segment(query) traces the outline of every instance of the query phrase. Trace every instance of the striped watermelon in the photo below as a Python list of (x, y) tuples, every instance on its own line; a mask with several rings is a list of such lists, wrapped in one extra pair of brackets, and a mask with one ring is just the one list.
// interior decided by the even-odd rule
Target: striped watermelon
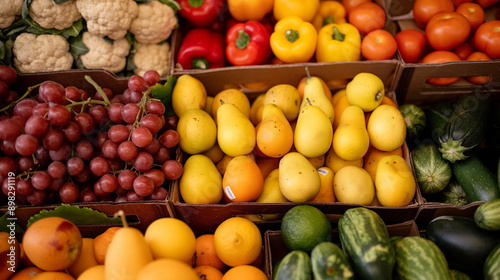
[(385, 224), (381, 217), (375, 212), (367, 208), (361, 207), (349, 208), (340, 219), (338, 225), (339, 235), (342, 247), (347, 256), (352, 260), (353, 267), (357, 276), (364, 279), (391, 279), (393, 269), (395, 262), (395, 252), (393, 247)]
[(488, 230), (500, 231), (500, 199), (495, 199), (486, 202), (480, 205), (476, 210), (474, 215), (474, 219), (477, 225), (482, 228)]
[(487, 280), (491, 280), (495, 279), (496, 280), (500, 279), (500, 245), (499, 243), (492, 251), (488, 256), (485, 262), (484, 267), (484, 279)]
[(277, 269), (276, 276), (272, 279), (281, 280), (310, 280), (312, 277), (312, 270), (311, 261), (309, 255), (303, 251), (295, 250), (288, 253), (281, 261)]
[(419, 279), (426, 280), (430, 279), (439, 280), (452, 280), (447, 261), (441, 250), (431, 241), (419, 236), (408, 236), (399, 240), (394, 243), (396, 254), (395, 274), (397, 279)]
[(331, 242), (322, 242), (315, 246), (311, 253), (311, 258), (313, 275), (315, 280), (355, 279), (353, 270), (344, 252), (335, 244)]

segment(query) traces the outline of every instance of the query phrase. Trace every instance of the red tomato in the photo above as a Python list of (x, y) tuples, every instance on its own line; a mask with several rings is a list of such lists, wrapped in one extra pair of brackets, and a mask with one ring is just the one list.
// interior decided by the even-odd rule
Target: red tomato
[[(461, 61), (461, 59), (454, 53), (450, 51), (442, 50), (437, 50), (439, 51), (434, 51), (428, 54), (422, 59), (422, 63), (441, 63), (455, 61)], [(457, 77), (433, 77), (427, 79), (427, 83), (434, 85), (448, 85), (456, 82), (461, 78)]]
[(401, 56), (404, 62), (409, 63), (414, 63), (418, 62), (423, 53), (425, 49), (426, 43), (426, 38), (424, 34), (419, 31), (415, 29), (407, 29), (397, 33), (395, 37), (397, 44), (398, 49)]
[(469, 22), (470, 23), (471, 31), (475, 31), (485, 20), (485, 13), (482, 7), (475, 3), (463, 3), (456, 8), (455, 12), (462, 14)]
[(364, 58), (368, 60), (384, 60), (393, 58), (397, 50), (397, 44), (395, 39), (393, 35), (387, 31), (383, 29), (378, 29), (370, 32), (362, 39), (361, 46), (361, 53)]
[(435, 14), (442, 12), (452, 12), (455, 10), (455, 6), (453, 4), (452, 0), (416, 0), (413, 7), (413, 14), (415, 21), (420, 28), (425, 29), (428, 22)]
[(484, 23), (476, 30), (474, 37), (474, 44), (476, 48), (484, 52), (488, 55), (493, 59), (497, 59), (500, 58), (500, 20), (492, 20)]
[(457, 54), (460, 58), (461, 60), (465, 60), (469, 55), (475, 51), (475, 47), (470, 43), (469, 42), (465, 42), (462, 44), (456, 48), (455, 48), (453, 52)]
[(463, 3), (471, 3), (474, 1), (472, 0), (452, 0), (453, 4), (456, 6), (458, 6)]
[(428, 23), (425, 30), (427, 40), (430, 46), (437, 50), (450, 50), (455, 48), (464, 43), (467, 39), (470, 33), (470, 25), (468, 20), (461, 14), (454, 12), (443, 12), (445, 13), (440, 13), (432, 17)]
[(373, 2), (373, 0), (342, 0), (341, 3), (344, 7), (346, 11), (346, 15), (349, 15), (350, 11), (356, 6), (363, 3), (369, 2)]
[(483, 9), (487, 8), (498, 2), (500, 0), (475, 0), (476, 3), (480, 5)]
[(372, 2), (364, 3), (358, 5), (352, 9), (348, 17), (348, 21), (353, 25), (359, 30), (360, 34), (366, 34), (374, 30), (383, 28), (385, 24), (386, 18), (385, 12), (382, 7), (377, 4)]
[[(472, 84), (477, 84), (482, 85), (487, 84), (490, 80), (490, 76), (469, 76), (464, 78)], [(478, 52), (474, 52), (467, 57), (466, 60), (469, 61), (480, 61), (491, 60), (491, 59), (488, 55), (483, 52), (477, 51)]]

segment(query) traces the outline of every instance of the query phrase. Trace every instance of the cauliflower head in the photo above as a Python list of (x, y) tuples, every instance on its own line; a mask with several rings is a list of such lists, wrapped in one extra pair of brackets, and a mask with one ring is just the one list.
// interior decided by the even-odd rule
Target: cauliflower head
[(21, 33), (16, 39), (13, 44), (14, 64), (22, 73), (32, 73), (53, 71), (68, 70), (72, 68), (73, 58), (69, 51), (69, 44), (63, 36), (46, 34), (37, 36), (30, 33)]
[(86, 21), (88, 32), (96, 36), (104, 37), (106, 36), (114, 40), (118, 40), (124, 38), (130, 26), (132, 20), (136, 18), (138, 14), (138, 4), (133, 0), (76, 0), (76, 4), (78, 9)]
[(0, 27), (1, 29), (9, 27), (14, 21), (16, 17), (17, 16), (21, 15), (22, 7), (24, 0), (0, 0)]
[(82, 41), (90, 51), (80, 56), (83, 66), (88, 69), (104, 69), (114, 73), (118, 73), (124, 69), (126, 65), (126, 61), (131, 47), (130, 43), (124, 38), (115, 41), (111, 43), (102, 37), (93, 35), (89, 32), (84, 32), (82, 35)]
[(130, 32), (134, 34), (136, 41), (140, 43), (147, 43), (154, 44), (159, 43), (167, 39), (171, 35), (172, 31), (177, 25), (177, 19), (174, 11), (171, 7), (156, 0), (151, 1), (151, 2), (143, 4), (139, 4), (139, 10), (138, 17), (133, 20), (130, 27)]
[(133, 61), (136, 67), (133, 72), (138, 75), (143, 76), (146, 71), (151, 70), (155, 70), (159, 73), (161, 77), (165, 77), (169, 74), (170, 54), (170, 46), (166, 41), (161, 44), (149, 44), (137, 43)]
[(78, 20), (82, 17), (76, 6), (75, 0), (70, 0), (66, 2), (60, 4), (56, 4), (53, 0), (32, 0), (31, 4), (29, 8), (29, 14), (32, 19), (37, 23), (44, 28), (49, 29), (54, 28), (58, 30), (62, 30), (71, 27), (74, 22)]

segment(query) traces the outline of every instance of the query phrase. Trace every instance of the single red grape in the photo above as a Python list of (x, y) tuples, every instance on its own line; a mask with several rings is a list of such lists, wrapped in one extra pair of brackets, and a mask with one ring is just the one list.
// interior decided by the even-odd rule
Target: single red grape
[(162, 165), (162, 170), (165, 175), (166, 179), (171, 180), (171, 181), (179, 179), (182, 175), (183, 171), (183, 165), (179, 162), (175, 160), (166, 160)]
[(139, 92), (141, 93), (145, 91), (147, 87), (147, 86), (146, 82), (144, 78), (138, 75), (134, 75), (128, 78), (128, 88), (132, 91)]
[(133, 165), (136, 170), (140, 172), (145, 172), (151, 169), (152, 165), (153, 167), (154, 160), (152, 155), (146, 152), (139, 152), (137, 156), (136, 156), (134, 160)]
[(120, 187), (126, 190), (131, 190), (133, 187), (133, 181), (137, 178), (137, 174), (134, 171), (127, 169), (123, 170), (118, 174), (117, 180), (118, 178), (118, 183)]
[(77, 202), (80, 197), (80, 192), (78, 187), (75, 183), (71, 182), (65, 182), (67, 183), (63, 184), (59, 190), (59, 197), (62, 202), (68, 204)]
[(174, 130), (170, 129), (168, 129), (161, 135), (159, 140), (161, 145), (162, 145), (167, 148), (172, 148), (178, 145), (178, 144), (180, 140), (180, 136), (178, 132)]
[(126, 162), (133, 160), (133, 159), (137, 156), (138, 150), (137, 146), (131, 141), (127, 140), (119, 144), (118, 150), (118, 154), (119, 158)]
[(102, 177), (106, 174), (110, 173), (111, 169), (109, 162), (104, 158), (102, 157), (93, 157), (89, 164), (89, 168), (92, 174), (93, 174), (98, 177)]
[(133, 190), (139, 195), (143, 197), (145, 197), (151, 195), (154, 190), (154, 183), (149, 177), (142, 175), (136, 178), (133, 183)]
[(143, 148), (147, 146), (152, 142), (153, 136), (149, 129), (146, 128), (141, 126), (136, 128), (132, 130), (131, 135), (131, 139), (134, 144), (139, 148)]
[(148, 70), (143, 74), (143, 78), (146, 83), (147, 86), (150, 87), (155, 85), (160, 82), (160, 74), (155, 70)]
[(38, 146), (38, 142), (36, 138), (34, 136), (27, 134), (21, 134), (16, 138), (15, 143), (15, 148), (17, 152), (18, 153), (23, 156), (29, 156), (33, 154), (37, 151)]

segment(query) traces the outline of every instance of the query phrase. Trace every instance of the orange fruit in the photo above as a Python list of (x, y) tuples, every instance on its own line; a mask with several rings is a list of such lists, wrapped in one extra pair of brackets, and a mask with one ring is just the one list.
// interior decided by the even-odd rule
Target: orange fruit
[(222, 278), (222, 280), (266, 280), (268, 279), (264, 272), (258, 268), (255, 267), (250, 265), (241, 265), (232, 268), (226, 272)]
[(262, 192), (264, 179), (261, 171), (255, 160), (245, 155), (234, 157), (227, 165), (223, 178), (223, 187), (225, 196), (231, 201), (236, 202), (247, 202), (256, 200)]
[(338, 100), (334, 106), (334, 117), (333, 128), (334, 130), (338, 127), (340, 120), (342, 114), (345, 109), (351, 105), (348, 100), (346, 95), (342, 95)]
[(256, 161), (261, 171), (264, 178), (266, 178), (272, 170), (277, 169), (279, 166), (279, 162), (281, 158), (273, 158), (267, 157), (269, 158), (257, 158)]
[(76, 280), (75, 278), (68, 274), (63, 272), (50, 271), (46, 271), (38, 274), (32, 279), (35, 280)]
[[(322, 84), (325, 95), (328, 99), (330, 102), (332, 99), (332, 95), (331, 91), (328, 86), (323, 79), (322, 79), (318, 77), (320, 80)], [(299, 83), (300, 84), (297, 87), (298, 92), (299, 90), (300, 98), (303, 99), (305, 84), (305, 82), (307, 78), (307, 76), (305, 77), (303, 77)]]
[(363, 167), (370, 175), (373, 181), (375, 180), (375, 175), (378, 164), (381, 158), (382, 158), (388, 155), (396, 155), (403, 156), (402, 149), (402, 147), (400, 147), (395, 150), (391, 151), (382, 151), (377, 149), (371, 145), (369, 145), (367, 152), (364, 157), (364, 162)]
[(81, 273), (77, 280), (104, 280), (105, 278), (105, 272), (104, 265), (97, 265), (87, 269)]
[(333, 190), (333, 182), (334, 172), (329, 168), (325, 166), (323, 167), (318, 168), (318, 174), (320, 175), (321, 185), (319, 193), (309, 202), (334, 202), (336, 201), (335, 196)]
[(9, 280), (30, 280), (32, 279), (43, 271), (43, 270), (35, 266), (30, 266), (32, 267), (27, 267), (22, 269), (22, 270), (16, 272)]
[(24, 247), (22, 243), (19, 243), (20, 249), (21, 249), (21, 253), (20, 266), (25, 267), (34, 267), (35, 265), (29, 259), (26, 255), (25, 250), (24, 252)]
[(98, 264), (104, 264), (104, 261), (105, 257), (109, 244), (111, 241), (114, 235), (121, 227), (110, 227), (104, 232), (94, 238), (93, 244), (93, 248), (94, 256)]
[(60, 217), (47, 217), (36, 221), (28, 227), (23, 237), (23, 246), (27, 256), (35, 265), (43, 270), (52, 271), (64, 270), (68, 267), (80, 256), (83, 244), (80, 230), (70, 221)]
[(170, 217), (158, 218), (150, 224), (146, 230), (144, 235), (145, 239), (148, 244), (155, 259), (164, 258), (175, 259), (186, 263), (191, 261), (195, 252), (196, 244), (196, 238), (192, 229), (184, 221)]
[(221, 280), (223, 276), (223, 273), (218, 269), (214, 267), (205, 265), (203, 266), (198, 266), (194, 268), (195, 271), (201, 279), (206, 280)]
[(262, 237), (259, 228), (252, 222), (246, 218), (238, 217), (232, 217), (221, 223), (216, 229), (214, 233), (214, 240), (215, 252), (226, 265), (234, 267), (240, 265), (250, 264), (258, 258), (262, 250)]
[(196, 238), (196, 246), (195, 253), (193, 259), (193, 266), (197, 267), (200, 266), (210, 266), (222, 271), (227, 267), (220, 259), (217, 255), (215, 251), (214, 242), (214, 234), (204, 234)]
[(96, 258), (95, 260), (93, 245), (93, 238), (83, 238), (82, 241), (83, 245), (81, 255), (76, 259), (74, 263), (69, 266), (66, 270), (69, 274), (76, 278), (78, 278), (80, 274), (89, 268), (98, 265)]
[[(7, 232), (0, 232), (0, 258), (2, 261), (0, 264), (0, 279), (6, 279), (14, 273), (19, 265), (20, 261), (19, 255), (21, 255), (21, 249), (17, 239), (11, 239), (15, 241), (12, 243), (9, 238), (12, 236)], [(13, 248), (15, 250), (10, 250)]]
[(165, 258), (160, 258), (149, 263), (143, 268), (139, 272), (136, 280), (196, 280), (200, 280), (197, 274), (193, 268), (184, 262), (178, 260)]
[(216, 94), (212, 103), (212, 114), (213, 120), (217, 122), (217, 110), (223, 103), (227, 103), (234, 104), (245, 116), (250, 117), (250, 112), (251, 106), (250, 101), (245, 93), (237, 89), (232, 88), (226, 89)]
[(332, 99), (331, 101), (333, 106), (335, 106), (340, 99), (341, 97), (346, 95), (346, 90), (344, 89), (342, 89), (337, 91), (333, 94)]

